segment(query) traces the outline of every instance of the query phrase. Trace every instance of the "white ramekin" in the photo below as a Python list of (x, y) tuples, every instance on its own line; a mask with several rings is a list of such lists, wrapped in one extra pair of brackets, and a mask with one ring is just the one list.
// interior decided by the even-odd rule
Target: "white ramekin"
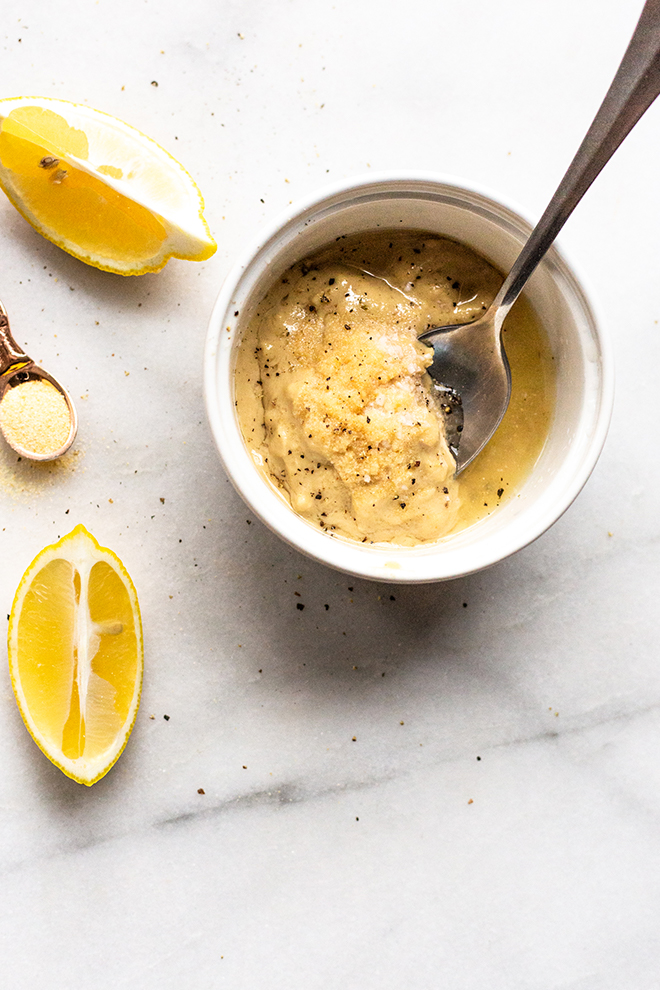
[(532, 227), (520, 214), (481, 189), (441, 175), (422, 173), (381, 173), (349, 180), (322, 190), (288, 210), (259, 235), (227, 276), (211, 317), (205, 356), (205, 392), (209, 421), (226, 473), (253, 512), (285, 541), (314, 559), (358, 577), (391, 582), (421, 583), (457, 578), (494, 564), (532, 542), (562, 515), (586, 482), (602, 449), (609, 423), (613, 399), (613, 378), (610, 354), (578, 278), (556, 248), (551, 249), (525, 290), (548, 334), (557, 370), (557, 403), (549, 437), (538, 460), (519, 493), (481, 522), (435, 543), (412, 548), (361, 544), (324, 534), (296, 514), (283, 497), (261, 474), (242, 438), (235, 409), (234, 370), (242, 332), (267, 289), (293, 263), (342, 234), (397, 227), (437, 232), (468, 244), (502, 271), (508, 270)]

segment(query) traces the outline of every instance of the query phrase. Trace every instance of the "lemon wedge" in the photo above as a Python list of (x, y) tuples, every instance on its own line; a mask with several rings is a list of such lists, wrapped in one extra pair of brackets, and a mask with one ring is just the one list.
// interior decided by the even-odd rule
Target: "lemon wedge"
[(130, 276), (160, 270), (171, 257), (200, 261), (209, 258), (217, 249), (203, 215), (203, 199), (192, 177), (171, 155), (140, 131), (103, 112), (64, 101), (45, 98), (16, 98), (0, 100), (0, 186), (23, 217), (42, 235), (78, 259), (103, 270)]
[(25, 725), (40, 749), (63, 773), (82, 784), (91, 785), (107, 773), (122, 753), (136, 718), (141, 689), (143, 662), (142, 628), (136, 591), (124, 565), (111, 550), (101, 547), (84, 526), (78, 525), (73, 531), (38, 554), (21, 579), (11, 611), (8, 635), (9, 664), (13, 690)]

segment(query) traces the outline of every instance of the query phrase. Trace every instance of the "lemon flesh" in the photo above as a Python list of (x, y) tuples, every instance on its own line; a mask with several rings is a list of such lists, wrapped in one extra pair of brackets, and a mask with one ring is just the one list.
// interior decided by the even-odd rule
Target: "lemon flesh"
[(57, 100), (35, 98), (0, 100), (0, 185), (18, 210), (40, 233), (79, 259), (100, 268), (126, 275), (160, 270), (170, 257), (203, 260), (214, 253), (216, 246), (203, 216), (203, 201), (195, 183), (185, 169), (156, 143), (125, 123), (98, 111)]
[(9, 625), (9, 658), (12, 683), (22, 717), (33, 738), (53, 763), (78, 782), (91, 785), (108, 771), (123, 750), (136, 717), (142, 678), (142, 632), (136, 593), (127, 572), (115, 554), (99, 545), (83, 526), (79, 526), (56, 544), (42, 551), (28, 568), (17, 590)]

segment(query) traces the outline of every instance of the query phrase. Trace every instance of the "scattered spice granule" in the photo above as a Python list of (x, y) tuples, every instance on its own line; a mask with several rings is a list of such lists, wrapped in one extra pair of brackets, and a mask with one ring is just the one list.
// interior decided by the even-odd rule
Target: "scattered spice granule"
[(0, 428), (10, 445), (33, 455), (45, 456), (54, 454), (67, 442), (71, 427), (71, 417), (65, 398), (53, 385), (42, 379), (32, 379), (8, 389), (0, 404)]
[(202, 788), (198, 788), (197, 793), (201, 795), (205, 795), (205, 790)]
[(166, 714), (163, 715), (164, 720), (170, 721), (170, 716)]
[(467, 803), (468, 803), (468, 805), (474, 804), (473, 799), (469, 799)]

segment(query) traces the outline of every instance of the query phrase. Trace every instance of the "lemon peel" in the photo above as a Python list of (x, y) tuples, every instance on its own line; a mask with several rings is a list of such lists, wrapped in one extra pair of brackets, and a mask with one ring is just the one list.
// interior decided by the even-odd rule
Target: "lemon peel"
[(135, 128), (106, 113), (66, 101), (39, 97), (0, 99), (0, 186), (21, 215), (43, 236), (78, 259), (100, 269), (124, 275), (137, 275), (161, 270), (171, 257), (199, 261), (209, 258), (217, 249), (203, 214), (204, 204), (200, 191), (186, 169), (162, 147)]

